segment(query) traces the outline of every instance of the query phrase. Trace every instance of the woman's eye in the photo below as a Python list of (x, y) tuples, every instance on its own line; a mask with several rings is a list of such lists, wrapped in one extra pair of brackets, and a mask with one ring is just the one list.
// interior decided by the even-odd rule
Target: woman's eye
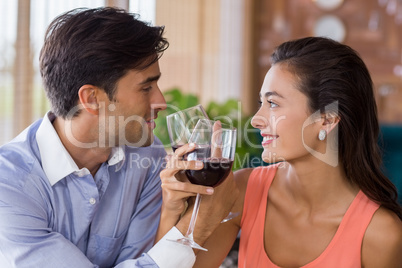
[(261, 107), (263, 102), (262, 101), (258, 101), (259, 107)]
[(269, 101), (267, 101), (270, 107), (270, 108), (274, 108), (278, 106), (277, 104), (273, 102), (268, 100)]

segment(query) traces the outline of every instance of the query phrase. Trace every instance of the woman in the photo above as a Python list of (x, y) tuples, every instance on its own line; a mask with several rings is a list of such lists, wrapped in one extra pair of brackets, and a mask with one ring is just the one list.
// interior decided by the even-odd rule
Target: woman
[[(240, 194), (232, 211), (241, 211), (241, 216), (220, 225), (204, 244), (208, 251), (198, 253), (196, 267), (219, 267), (240, 230), (239, 267), (332, 267), (336, 268), (359, 267), (402, 267), (402, 213), (397, 201), (396, 189), (380, 170), (381, 158), (377, 143), (379, 128), (372, 81), (364, 63), (353, 49), (326, 38), (310, 37), (284, 43), (278, 47), (271, 57), (272, 65), (266, 76), (260, 93), (261, 107), (253, 118), (252, 125), (260, 131), (263, 138), (262, 145), (264, 149), (261, 158), (271, 166), (237, 171), (234, 175)], [(273, 163), (276, 159), (284, 159), (279, 163)]]

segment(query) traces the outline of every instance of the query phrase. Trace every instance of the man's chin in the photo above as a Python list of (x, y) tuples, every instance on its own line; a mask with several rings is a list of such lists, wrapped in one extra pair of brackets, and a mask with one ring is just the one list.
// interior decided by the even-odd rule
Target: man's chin
[(143, 138), (139, 140), (138, 139), (134, 140), (135, 139), (131, 140), (120, 141), (120, 145), (125, 145), (133, 147), (147, 147), (151, 145), (154, 141), (154, 135), (151, 135), (145, 139)]
[(152, 134), (151, 137), (144, 143), (145, 144), (140, 147), (147, 147), (153, 144), (154, 140), (154, 136)]

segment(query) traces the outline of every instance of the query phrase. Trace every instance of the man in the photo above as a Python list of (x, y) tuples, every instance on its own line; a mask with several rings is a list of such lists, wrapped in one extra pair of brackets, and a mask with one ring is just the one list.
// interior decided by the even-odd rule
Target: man
[[(112, 8), (74, 10), (61, 15), (50, 24), (40, 56), (40, 67), (46, 93), (52, 108), (43, 119), (35, 122), (12, 141), (0, 148), (0, 267), (191, 267), (195, 259), (194, 253), (191, 248), (166, 240), (182, 237), (189, 220), (189, 212), (169, 231), (163, 239), (153, 246), (167, 231), (163, 226), (172, 226), (171, 222), (164, 224), (163, 218), (158, 232), (162, 200), (160, 174), (165, 154), (162, 144), (152, 133), (158, 112), (167, 107), (157, 83), (161, 75), (158, 63), (159, 58), (168, 45), (161, 27), (151, 27), (125, 11)], [(210, 202), (206, 199), (204, 213), (200, 212), (198, 239), (201, 244), (218, 224), (222, 217), (214, 215), (213, 202), (219, 202), (219, 196), (216, 192)], [(212, 189), (180, 182), (181, 201), (197, 193), (212, 196)], [(179, 200), (164, 196), (164, 216), (176, 209), (174, 205)], [(225, 213), (229, 210), (233, 200), (222, 199)]]

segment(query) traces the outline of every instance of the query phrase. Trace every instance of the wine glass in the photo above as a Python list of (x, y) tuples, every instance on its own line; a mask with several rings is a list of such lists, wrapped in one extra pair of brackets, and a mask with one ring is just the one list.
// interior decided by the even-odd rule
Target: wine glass
[[(187, 161), (195, 160), (202, 161), (204, 165), (201, 170), (185, 170), (186, 175), (191, 183), (201, 185), (215, 187), (222, 183), (227, 177), (231, 171), (235, 155), (236, 141), (236, 128), (230, 126), (217, 121), (213, 121), (206, 119), (200, 119), (195, 127), (191, 136), (189, 142), (195, 144), (195, 149), (187, 155)], [(174, 241), (202, 250), (208, 251), (196, 243), (193, 238), (193, 234), (201, 200), (201, 195), (197, 194), (192, 215), (188, 229), (184, 237)]]
[(171, 114), (166, 117), (167, 123), (168, 132), (173, 152), (182, 145), (187, 144), (193, 130), (199, 119), (209, 119), (202, 105), (198, 105), (191, 107)]

